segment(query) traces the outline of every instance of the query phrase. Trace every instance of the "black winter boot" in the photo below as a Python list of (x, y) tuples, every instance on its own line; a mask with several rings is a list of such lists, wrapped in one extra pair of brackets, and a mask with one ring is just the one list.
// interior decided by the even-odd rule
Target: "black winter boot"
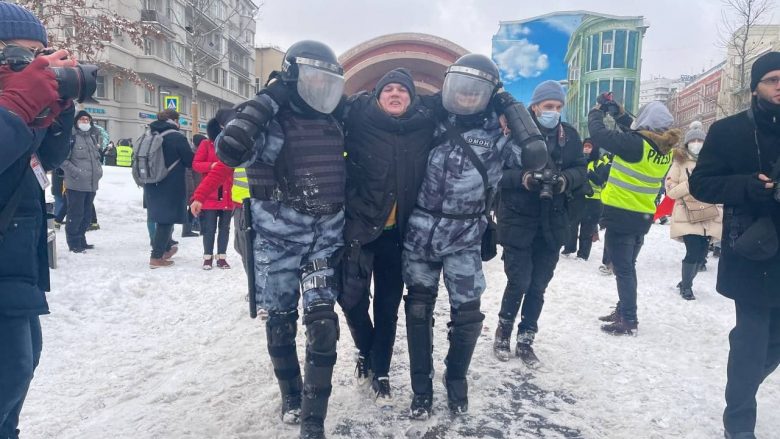
[(266, 325), (266, 332), (268, 349), (281, 392), (281, 418), (284, 423), (291, 424), (299, 423), (301, 407), (302, 382), (295, 341), (297, 332), (297, 324), (298, 314), (296, 310), (286, 313), (270, 312)]
[(518, 333), (517, 339), (516, 350), (515, 354), (530, 368), (536, 368), (539, 366), (540, 362), (533, 350), (533, 344), (536, 332), (527, 330)]
[(638, 323), (636, 320), (627, 320), (620, 314), (618, 314), (616, 320), (612, 323), (601, 326), (601, 330), (609, 334), (614, 335), (637, 335)]
[(432, 405), (433, 391), (432, 387), (433, 369), (432, 359), (433, 341), (433, 309), (436, 298), (436, 291), (424, 288), (411, 286), (408, 290), (408, 294), (404, 297), (405, 307), (408, 349), (410, 361), (410, 369), (413, 398), (410, 410), (410, 418), (415, 419), (428, 419), (432, 412)]
[(514, 322), (510, 322), (502, 319), (499, 319), (498, 327), (496, 328), (493, 347), (494, 354), (499, 361), (508, 361), (511, 357), (511, 341), (512, 327)]
[(682, 279), (679, 285), (680, 293), (683, 299), (688, 300), (696, 300), (692, 290), (693, 279), (695, 278), (699, 270), (699, 264), (694, 263), (690, 263), (682, 262)]
[(484, 314), (480, 312), (480, 301), (476, 300), (462, 305), (456, 310), (452, 310), (448, 336), (450, 346), (445, 362), (447, 368), (444, 375), (444, 382), (447, 390), (448, 400), (448, 406), (452, 414), (465, 414), (468, 410), (468, 392), (467, 373), (477, 340), (481, 332)]
[(301, 438), (312, 439), (324, 438), (324, 420), (327, 414), (328, 403), (332, 388), (331, 383), (333, 368), (337, 358), (336, 346), (339, 332), (338, 317), (334, 311), (332, 303), (315, 303), (306, 309), (304, 319), (306, 327), (306, 358), (304, 368), (304, 387), (301, 411)]

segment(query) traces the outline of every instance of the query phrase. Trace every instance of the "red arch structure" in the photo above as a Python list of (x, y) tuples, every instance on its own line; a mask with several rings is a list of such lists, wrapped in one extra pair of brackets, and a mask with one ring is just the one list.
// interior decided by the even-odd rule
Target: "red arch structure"
[(404, 67), (412, 72), (418, 93), (431, 94), (441, 89), (446, 68), (462, 55), (469, 53), (467, 50), (448, 40), (431, 35), (418, 33), (399, 33), (385, 35), (366, 41), (350, 49), (338, 57), (345, 71), (345, 93), (350, 94), (363, 90), (372, 90), (380, 78), (393, 68)]

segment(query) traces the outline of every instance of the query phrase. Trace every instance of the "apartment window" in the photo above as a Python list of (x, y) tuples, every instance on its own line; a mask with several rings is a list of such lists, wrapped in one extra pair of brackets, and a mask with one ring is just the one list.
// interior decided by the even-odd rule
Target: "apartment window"
[(589, 71), (596, 70), (598, 69), (599, 61), (600, 36), (600, 34), (595, 34), (591, 36), (590, 46), (590, 50), (591, 48), (590, 54)]
[(627, 30), (615, 30), (614, 54), (613, 67), (616, 68), (625, 68), (626, 64)]
[(164, 42), (163, 51), (163, 57), (166, 61), (171, 62), (173, 61), (173, 45), (170, 41), (166, 41)]
[(238, 93), (238, 82), (237, 77), (233, 74), (232, 73), (228, 75), (229, 77), (228, 86), (229, 90), (235, 93)]
[(121, 93), (122, 81), (118, 78), (113, 78), (113, 99), (118, 102), (121, 101)]
[(94, 94), (95, 98), (106, 98), (105, 76), (97, 76), (96, 79), (96, 90)]
[(154, 92), (156, 91), (145, 86), (143, 86), (144, 94), (144, 103), (147, 105), (154, 105)]
[(223, 87), (227, 87), (228, 79), (228, 73), (226, 70), (222, 69), (222, 80), (221, 84)]
[(636, 31), (630, 31), (629, 33), (627, 49), (627, 67), (630, 69), (636, 69), (638, 60), (638, 43), (639, 33)]
[(154, 54), (154, 41), (148, 38), (144, 38), (144, 55), (150, 56)]
[(613, 31), (602, 32), (601, 56), (600, 69), (607, 69), (612, 67), (613, 41)]
[(219, 84), (220, 78), (220, 69), (216, 68), (213, 68), (209, 79), (214, 82), (214, 83)]

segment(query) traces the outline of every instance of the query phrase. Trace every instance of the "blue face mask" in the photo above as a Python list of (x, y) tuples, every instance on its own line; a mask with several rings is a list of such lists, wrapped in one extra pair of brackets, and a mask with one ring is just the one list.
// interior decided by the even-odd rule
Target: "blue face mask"
[(542, 127), (549, 129), (555, 128), (558, 124), (560, 120), (560, 113), (556, 111), (542, 111), (541, 115), (537, 116), (537, 120)]

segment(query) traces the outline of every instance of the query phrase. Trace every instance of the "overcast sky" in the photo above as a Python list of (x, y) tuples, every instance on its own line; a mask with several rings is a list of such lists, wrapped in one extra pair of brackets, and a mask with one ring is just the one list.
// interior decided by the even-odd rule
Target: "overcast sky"
[[(536, 0), (263, 0), (263, 5), (260, 12), (256, 42), (261, 45), (277, 45), (283, 50), (296, 41), (304, 39), (319, 40), (329, 45), (339, 54), (366, 40), (389, 33), (408, 32), (428, 33), (448, 39), (473, 52), (491, 55), (491, 39), (498, 29), (500, 21), (520, 20), (557, 11), (589, 11), (615, 15), (642, 15), (649, 26), (643, 44), (642, 79), (657, 76), (675, 78), (682, 74), (698, 73), (723, 59), (725, 51), (717, 46), (718, 30), (721, 27), (721, 0)], [(776, 4), (771, 23), (780, 23), (780, 0), (773, 0)]]

